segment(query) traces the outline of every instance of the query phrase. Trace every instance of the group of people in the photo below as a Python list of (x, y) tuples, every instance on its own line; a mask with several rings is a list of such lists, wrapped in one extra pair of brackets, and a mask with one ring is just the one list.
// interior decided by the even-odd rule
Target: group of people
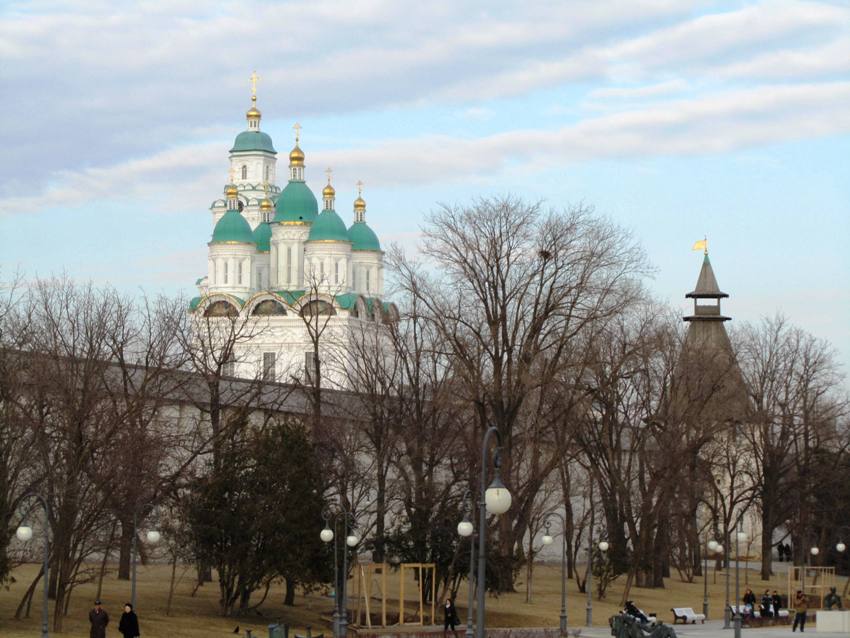
[[(772, 594), (766, 589), (761, 598), (759, 612), (762, 618), (779, 617), (779, 611), (782, 607), (782, 599), (776, 589)], [(798, 625), (802, 633), (804, 630), (807, 616), (808, 604), (808, 598), (802, 591), (798, 590), (795, 597), (794, 604), (795, 615), (792, 628), (792, 632), (797, 631)], [(753, 617), (756, 603), (756, 596), (749, 587), (743, 597), (743, 615)]]
[[(89, 612), (90, 630), (90, 638), (106, 638), (106, 629), (109, 623), (109, 616), (105, 609), (103, 609), (101, 600), (94, 600), (94, 608)], [(119, 622), (118, 630), (124, 638), (138, 638), (140, 635), (138, 618), (133, 609), (133, 605), (128, 602), (125, 604), (123, 612)]]
[[(761, 597), (759, 611), (761, 617), (766, 618), (778, 617), (780, 608), (782, 607), (782, 599), (777, 590), (771, 594), (769, 589), (766, 589)], [(750, 588), (747, 588), (742, 600), (743, 604), (743, 616), (753, 616), (756, 606), (756, 596)]]
[(792, 549), (790, 544), (784, 543), (780, 541), (777, 545), (778, 559), (780, 562), (792, 560)]

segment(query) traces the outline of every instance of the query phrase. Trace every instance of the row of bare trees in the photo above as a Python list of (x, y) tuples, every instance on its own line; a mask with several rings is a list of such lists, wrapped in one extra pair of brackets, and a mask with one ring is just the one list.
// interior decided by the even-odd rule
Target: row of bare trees
[[(340, 333), (332, 308), (314, 285), (301, 316), (314, 357), (306, 376), (289, 375), (285, 384), (227, 377), (228, 365), (267, 328), (262, 317), (228, 313), (187, 316), (183, 302), (164, 299), (146, 303), (61, 280), (7, 287), (2, 306), (0, 508), (8, 538), (24, 507), (20, 497), (34, 489), (47, 496), (51, 506), (52, 581), (57, 627), (75, 586), (100, 575), (90, 559), (118, 551), (120, 575), (126, 576), (134, 524), (161, 510), (178, 511), (198, 480), (225, 471), (252, 429), (264, 433), (296, 392), (327, 481), (322, 493), (356, 512), (374, 559), (436, 562), (441, 586), (454, 591), (467, 569), (468, 549), (454, 533), (468, 492), (479, 493), (481, 434), (494, 425), (502, 438), (502, 474), (514, 497), (510, 514), (494, 521), (487, 586), (498, 591), (514, 589), (524, 564), (528, 581), (547, 511), (564, 514), (570, 573), (582, 590), (588, 575), (577, 568), (591, 539), (607, 538), (612, 549), (601, 559), (606, 579), (625, 573), (629, 586), (661, 586), (674, 569), (687, 581), (699, 573), (705, 537), (725, 541), (745, 514), (756, 517), (761, 527), (764, 576), (770, 573), (770, 549), (780, 532), (790, 534), (797, 551), (827, 529), (817, 487), (847, 467), (847, 403), (843, 379), (832, 347), (777, 318), (733, 330), (727, 346), (694, 341), (673, 311), (653, 301), (641, 283), (651, 269), (631, 234), (583, 206), (557, 213), (509, 197), (438, 209), (426, 222), (420, 254), (410, 256), (395, 248), (389, 255), (398, 320), (356, 322), (354, 332)], [(220, 579), (221, 599), (246, 606), (250, 592), (235, 590)], [(227, 563), (199, 565), (199, 581), (212, 568), (240, 583)], [(287, 580), (288, 599), (299, 578), (277, 572)], [(262, 572), (251, 587), (267, 587), (270, 579)], [(25, 609), (38, 579), (20, 605)]]

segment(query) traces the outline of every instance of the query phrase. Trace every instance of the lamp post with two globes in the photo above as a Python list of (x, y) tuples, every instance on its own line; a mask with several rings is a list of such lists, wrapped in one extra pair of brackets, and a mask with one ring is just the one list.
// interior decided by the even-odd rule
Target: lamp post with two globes
[[(481, 472), (479, 512), (479, 544), (477, 590), (477, 611), (476, 634), (477, 638), (485, 638), (485, 625), (486, 553), (487, 514), (500, 515), (508, 511), (511, 505), (512, 499), (511, 494), (501, 481), (500, 474), (500, 463), (501, 437), (497, 428), (491, 425), (484, 435), (482, 445)], [(494, 476), (492, 481), (486, 489), (489, 445), (492, 437), (496, 437), (496, 446), (493, 459), (494, 471)]]
[[(322, 513), (325, 521), (325, 526), (320, 533), (320, 539), (325, 543), (334, 542), (335, 610), (333, 616), (333, 631), (335, 638), (344, 637), (347, 633), (347, 590), (348, 548), (354, 549), (358, 544), (360, 540), (356, 532), (356, 522), (353, 512), (342, 509), (333, 514), (326, 510)], [(339, 572), (338, 561), (338, 548), (336, 540), (336, 530), (340, 516), (343, 520), (343, 531), (346, 536), (343, 551), (343, 564), (342, 573)], [(333, 518), (333, 528), (328, 524)]]
[(559, 630), (561, 636), (567, 636), (567, 623), (568, 619), (566, 601), (566, 522), (564, 516), (558, 512), (552, 512), (546, 515), (545, 526), (545, 533), (542, 538), (543, 545), (548, 546), (552, 544), (554, 540), (550, 533), (550, 523), (548, 519), (549, 516), (556, 516), (561, 520), (562, 526), (561, 579), (561, 607), (559, 619)]
[[(43, 594), (42, 617), (42, 638), (48, 638), (49, 634), (48, 621), (49, 585), (49, 542), (48, 529), (50, 522), (50, 510), (48, 502), (38, 494), (29, 494), (24, 496), (24, 499), (31, 498), (37, 501), (43, 509), (45, 514), (44, 528), (43, 575), (44, 590)], [(16, 536), (20, 541), (25, 542), (31, 540), (33, 533), (32, 527), (23, 522), (16, 530)]]

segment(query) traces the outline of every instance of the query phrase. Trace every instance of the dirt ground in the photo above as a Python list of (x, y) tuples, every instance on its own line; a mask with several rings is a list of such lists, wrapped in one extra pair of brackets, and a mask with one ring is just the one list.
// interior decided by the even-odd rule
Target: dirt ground
[[(217, 586), (215, 582), (205, 584), (192, 596), (194, 570), (179, 568), (178, 575), (183, 574), (176, 589), (170, 617), (165, 615), (171, 567), (164, 565), (150, 565), (138, 567), (137, 609), (143, 638), (205, 638), (233, 636), (237, 625), (242, 636), (248, 628), (255, 636), (266, 637), (268, 624), (280, 620), (294, 626), (302, 635), (307, 624), (312, 626), (314, 635), (323, 632), (328, 636), (330, 627), (322, 618), (333, 606), (332, 598), (319, 592), (306, 596), (297, 596), (294, 608), (282, 605), (284, 591), (281, 585), (273, 586), (260, 610), (245, 617), (223, 618), (219, 615)], [(547, 564), (535, 566), (533, 582), (533, 603), (525, 602), (525, 573), (521, 573), (516, 592), (486, 599), (487, 625), (493, 627), (557, 627), (560, 607), (560, 566)], [(41, 590), (37, 592), (29, 619), (13, 620), (14, 612), (26, 588), (37, 571), (36, 565), (24, 565), (13, 572), (16, 581), (0, 591), (0, 637), (19, 638), (38, 636), (40, 632)], [(689, 606), (701, 612), (703, 600), (703, 581), (698, 578), (692, 583), (684, 583), (675, 577), (667, 580), (665, 589), (632, 588), (630, 596), (644, 611), (657, 613), (662, 620), (671, 621), (670, 607)], [(96, 592), (96, 582), (75, 589), (61, 635), (75, 638), (88, 636), (87, 614)], [(105, 577), (102, 600), (112, 619), (107, 636), (118, 637), (117, 625), (123, 603), (130, 598), (129, 582), (117, 580), (113, 571)], [(609, 616), (618, 611), (625, 581), (622, 576), (609, 589), (606, 600), (593, 600), (593, 625), (605, 625)], [(587, 598), (578, 591), (575, 581), (568, 581), (568, 624), (573, 627), (585, 625)], [(709, 618), (718, 618), (723, 610), (725, 573), (709, 571)], [(785, 592), (785, 574), (778, 574), (768, 583), (760, 581), (758, 572), (741, 569), (741, 590), (748, 584), (757, 592), (767, 587)], [(388, 610), (398, 612), (398, 574), (390, 574), (387, 581)], [(418, 608), (416, 586), (411, 576), (406, 583), (407, 615), (413, 614)], [(457, 608), (462, 621), (466, 620), (467, 589), (463, 585), (458, 595)], [(351, 580), (349, 608), (355, 608), (357, 589)], [(373, 589), (372, 610), (380, 610), (380, 593)], [(731, 579), (731, 591), (734, 598), (734, 571)], [(437, 620), (441, 625), (442, 617), (438, 608)], [(840, 579), (839, 586), (843, 588), (844, 580)]]

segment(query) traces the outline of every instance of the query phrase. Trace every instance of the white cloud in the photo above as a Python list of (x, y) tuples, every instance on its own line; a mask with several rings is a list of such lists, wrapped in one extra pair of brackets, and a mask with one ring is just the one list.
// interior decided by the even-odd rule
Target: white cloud
[[(436, 135), (380, 142), (357, 150), (355, 161), (349, 148), (307, 152), (308, 172), (316, 166), (334, 166), (338, 181), (352, 183), (360, 178), (367, 179), (371, 187), (426, 184), (439, 180), (466, 180), (493, 177), (510, 166), (532, 170), (591, 159), (643, 156), (711, 154), (791, 140), (850, 132), (850, 82), (766, 86), (727, 92), (596, 117), (554, 130), (516, 130), (475, 138), (464, 138)], [(147, 198), (198, 209), (225, 180), (224, 145), (216, 143), (177, 148), (112, 166), (67, 173), (43, 195), (7, 199), (0, 210), (8, 213), (49, 207), (78, 205), (103, 198)]]
[(588, 94), (588, 99), (631, 99), (651, 97), (656, 97), (673, 93), (680, 93), (688, 88), (688, 83), (682, 79), (674, 79), (666, 81), (647, 85), (619, 87), (609, 87), (592, 90)]

